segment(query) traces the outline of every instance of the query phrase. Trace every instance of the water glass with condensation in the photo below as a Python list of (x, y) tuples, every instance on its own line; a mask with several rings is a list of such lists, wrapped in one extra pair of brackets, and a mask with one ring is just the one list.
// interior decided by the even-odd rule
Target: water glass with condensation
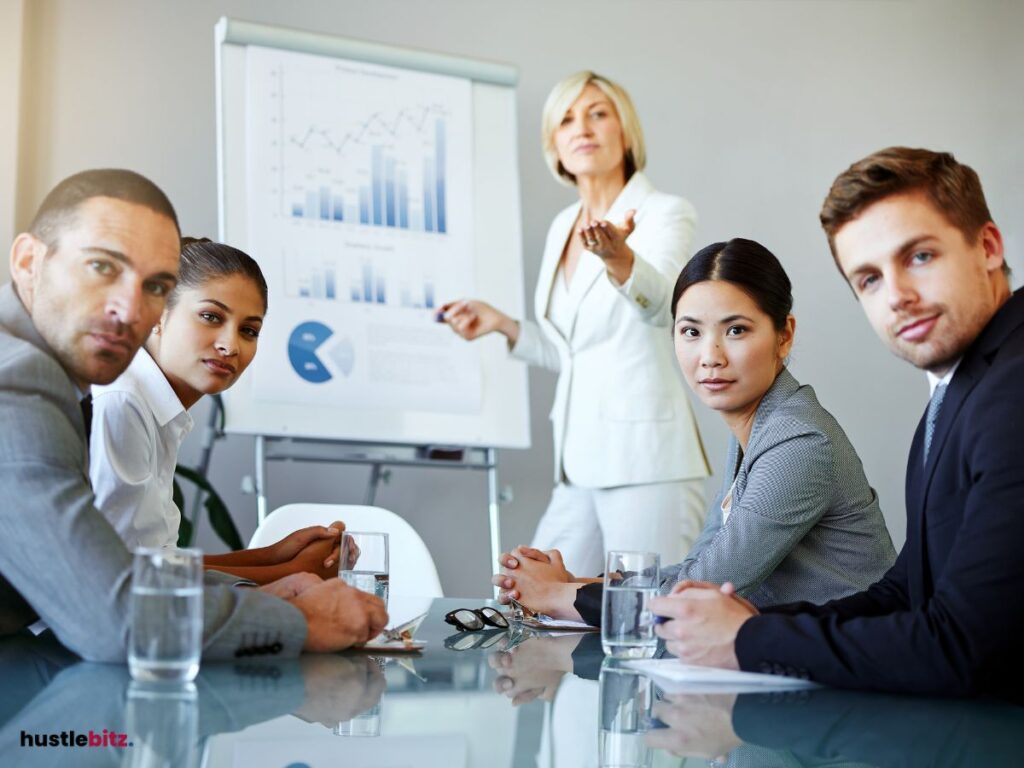
[(202, 552), (198, 549), (140, 548), (135, 551), (130, 596), (129, 670), (133, 678), (140, 681), (192, 681), (199, 671), (202, 642), (203, 614), (203, 567)]
[(648, 658), (653, 656), (657, 648), (658, 639), (655, 633), (655, 617), (650, 608), (650, 600), (658, 594), (660, 583), (660, 559), (658, 553), (648, 552), (609, 551), (606, 556), (601, 633), (602, 645), (605, 655), (626, 658)]
[(379, 597), (387, 604), (389, 591), (389, 546), (387, 533), (344, 531), (342, 535), (339, 563), (339, 577), (351, 586)]

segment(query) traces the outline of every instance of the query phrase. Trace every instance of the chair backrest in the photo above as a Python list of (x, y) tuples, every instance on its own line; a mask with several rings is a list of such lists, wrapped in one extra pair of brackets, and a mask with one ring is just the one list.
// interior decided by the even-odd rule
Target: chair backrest
[(344, 522), (348, 530), (384, 532), (389, 534), (389, 561), (390, 573), (389, 596), (443, 597), (439, 576), (430, 552), (416, 530), (406, 521), (394, 513), (382, 508), (360, 505), (298, 503), (285, 505), (273, 511), (256, 530), (249, 544), (250, 549), (272, 544), (296, 530), (313, 525), (327, 525), (336, 520)]

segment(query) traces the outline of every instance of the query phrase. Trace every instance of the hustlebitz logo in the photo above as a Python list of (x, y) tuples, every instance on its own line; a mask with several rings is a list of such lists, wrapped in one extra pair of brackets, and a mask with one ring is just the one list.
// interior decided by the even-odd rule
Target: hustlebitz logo
[(100, 732), (96, 732), (90, 729), (87, 733), (77, 733), (73, 731), (64, 731), (57, 733), (30, 733), (23, 730), (20, 733), (20, 746), (37, 748), (48, 747), (119, 748), (133, 747), (133, 743), (128, 740), (128, 734), (115, 732), (104, 729)]

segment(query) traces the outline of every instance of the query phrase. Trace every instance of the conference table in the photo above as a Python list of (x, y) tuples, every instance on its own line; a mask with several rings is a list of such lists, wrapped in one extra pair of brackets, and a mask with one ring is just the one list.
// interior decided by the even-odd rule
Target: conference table
[(204, 663), (194, 685), (156, 686), (132, 682), (125, 666), (81, 662), (46, 633), (38, 638), (25, 634), (0, 640), (0, 766), (43, 765), (180, 766), (184, 768), (366, 768), (499, 766), (503, 768), (590, 768), (594, 766), (964, 766), (1021, 764), (1024, 707), (998, 701), (964, 701), (857, 693), (824, 688), (735, 694), (724, 690), (667, 693), (615, 660), (604, 659), (597, 634), (547, 635), (518, 628), (471, 633), (457, 631), (442, 620), (453, 607), (482, 607), (484, 599), (405, 600), (403, 613), (424, 609), (427, 614), (415, 637), (427, 642), (422, 652), (384, 657), (353, 651), (282, 660), (247, 658), (232, 662)]

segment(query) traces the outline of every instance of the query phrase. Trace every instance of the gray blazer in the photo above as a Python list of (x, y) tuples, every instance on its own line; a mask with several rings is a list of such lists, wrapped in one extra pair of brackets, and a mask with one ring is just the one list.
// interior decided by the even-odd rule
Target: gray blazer
[[(90, 660), (124, 662), (127, 654), (131, 555), (109, 523), (96, 508), (88, 477), (87, 443), (76, 388), (38, 332), (11, 284), (0, 287), (0, 550), (0, 634), (11, 634), (41, 617), (69, 649)], [(305, 640), (306, 624), (300, 611), (286, 602), (256, 590), (232, 588), (225, 574), (208, 574), (204, 591), (204, 658), (212, 659), (254, 654), (298, 655)]]
[[(819, 603), (860, 592), (881, 578), (893, 563), (896, 555), (873, 489), (869, 485), (857, 454), (835, 419), (819, 404), (811, 387), (802, 385), (784, 368), (758, 406), (745, 455), (735, 439), (731, 439), (723, 488), (708, 512), (704, 529), (684, 561), (663, 571), (664, 591), (680, 580), (731, 581), (740, 593), (759, 607), (802, 600)], [(731, 511), (724, 524), (721, 502), (735, 479)]]

